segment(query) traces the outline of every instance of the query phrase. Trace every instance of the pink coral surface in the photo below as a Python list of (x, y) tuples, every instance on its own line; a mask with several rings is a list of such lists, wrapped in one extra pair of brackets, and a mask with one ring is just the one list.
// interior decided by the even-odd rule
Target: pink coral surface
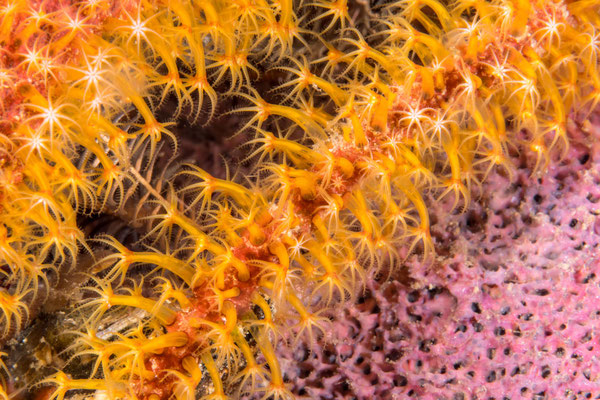
[[(463, 214), (449, 213), (447, 205), (431, 200), (432, 228), (438, 254), (432, 266), (423, 265), (415, 255), (389, 279), (380, 276), (370, 278), (357, 304), (348, 304), (333, 315), (332, 326), (316, 344), (302, 343), (298, 346), (278, 346), (285, 376), (300, 397), (315, 399), (465, 399), (599, 399), (600, 392), (600, 121), (571, 126), (572, 145), (567, 157), (551, 164), (546, 174), (531, 177), (528, 154), (514, 155), (518, 168), (512, 177), (493, 173), (483, 186), (480, 197)], [(592, 134), (584, 140), (583, 129)]]

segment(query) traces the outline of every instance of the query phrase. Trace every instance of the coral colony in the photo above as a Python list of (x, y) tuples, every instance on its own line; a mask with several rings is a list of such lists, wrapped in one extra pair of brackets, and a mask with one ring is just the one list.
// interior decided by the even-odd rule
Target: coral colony
[(0, 0), (0, 333), (3, 346), (0, 397), (4, 399), (333, 399), (600, 399), (600, 116), (600, 3), (596, 0), (381, 0)]

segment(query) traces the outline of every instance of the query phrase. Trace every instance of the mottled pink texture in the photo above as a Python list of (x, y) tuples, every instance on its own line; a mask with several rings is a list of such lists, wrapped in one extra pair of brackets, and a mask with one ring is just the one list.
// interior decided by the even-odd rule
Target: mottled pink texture
[(512, 179), (499, 173), (490, 175), (479, 198), (475, 199), (465, 214), (448, 213), (446, 204), (431, 202), (432, 228), (438, 254), (433, 267), (425, 267), (415, 255), (392, 279), (369, 279), (366, 291), (355, 305), (349, 304), (338, 311), (327, 335), (309, 348), (308, 342), (292, 348), (280, 344), (278, 350), (286, 380), (301, 399), (419, 399), (424, 400), (497, 399), (598, 399), (600, 394), (600, 130), (595, 123), (585, 127), (587, 135), (574, 127), (570, 130), (574, 142), (566, 158), (550, 165), (547, 173), (540, 178), (530, 176), (531, 156), (524, 154), (516, 162), (521, 164)]

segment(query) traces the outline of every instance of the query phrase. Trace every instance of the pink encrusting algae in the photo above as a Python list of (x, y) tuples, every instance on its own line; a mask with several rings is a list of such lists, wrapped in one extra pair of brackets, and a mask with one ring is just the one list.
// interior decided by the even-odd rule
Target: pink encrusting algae
[[(600, 399), (600, 216), (600, 118), (592, 124), (570, 129), (574, 143), (565, 161), (552, 163), (548, 174), (538, 179), (523, 162), (512, 181), (500, 174), (492, 174), (484, 187), (480, 201), (474, 202), (465, 214), (451, 215), (444, 204), (431, 204), (432, 232), (439, 253), (433, 267), (425, 267), (417, 257), (407, 264), (410, 278), (397, 273), (391, 281), (376, 276), (369, 279), (365, 292), (356, 305), (350, 304), (333, 317), (332, 326), (318, 343), (304, 343), (296, 348), (279, 346), (282, 368), (299, 398), (322, 399), (418, 399), (423, 400)], [(581, 128), (592, 134), (586, 140)]]

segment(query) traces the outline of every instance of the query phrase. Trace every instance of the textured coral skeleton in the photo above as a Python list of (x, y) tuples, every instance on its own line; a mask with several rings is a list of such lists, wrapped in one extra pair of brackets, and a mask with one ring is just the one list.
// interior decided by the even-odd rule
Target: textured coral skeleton
[[(295, 398), (288, 368), (282, 369), (283, 346), (321, 346), (341, 305), (355, 305), (374, 274), (395, 276), (410, 258), (421, 262), (409, 274), (424, 285), (442, 285), (437, 274), (441, 241), (431, 234), (433, 209), (444, 203), (446, 216), (468, 210), (479, 201), (489, 176), (512, 182), (524, 173), (515, 165), (524, 160), (529, 178), (546, 176), (548, 169), (574, 153), (571, 124), (588, 125), (600, 101), (598, 65), (600, 17), (597, 1), (387, 1), (372, 5), (359, 1), (226, 0), (110, 1), (5, 0), (0, 7), (0, 296), (2, 340), (6, 343), (35, 320), (47, 298), (66, 291), (61, 310), (75, 326), (45, 363), (56, 371), (31, 381), (15, 379), (8, 366), (1, 395), (6, 398), (31, 394), (59, 400), (77, 395), (151, 399)], [(206, 170), (199, 158), (183, 158), (191, 132), (230, 127), (245, 151), (236, 174)], [(101, 228), (94, 234), (84, 224), (107, 217), (120, 221), (121, 229)], [(578, 141), (592, 147), (598, 139), (588, 128)], [(596, 372), (585, 378), (598, 384)]]

